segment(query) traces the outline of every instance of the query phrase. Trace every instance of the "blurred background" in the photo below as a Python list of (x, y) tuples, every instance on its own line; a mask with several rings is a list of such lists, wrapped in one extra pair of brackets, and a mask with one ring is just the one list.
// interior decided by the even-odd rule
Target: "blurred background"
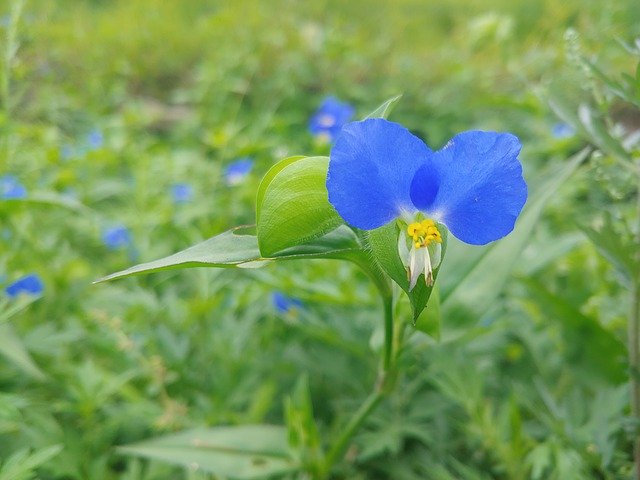
[(521, 157), (531, 196), (514, 236), (485, 248), (452, 244), (440, 276), (440, 314), (410, 333), (400, 385), (363, 427), (334, 479), (631, 479), (631, 445), (626, 340), (629, 288), (634, 279), (624, 264), (633, 230), (636, 180), (617, 163), (626, 151), (638, 153), (638, 76), (640, 5), (637, 0), (474, 0), (160, 1), (7, 0), (0, 5), (1, 96), (0, 131), (0, 432), (0, 479), (219, 479), (209, 472), (123, 454), (115, 447), (194, 427), (286, 422), (283, 402), (305, 377), (322, 438), (333, 437), (373, 386), (382, 338), (381, 312), (374, 286), (352, 265), (328, 261), (273, 265), (257, 270), (191, 270), (160, 273), (92, 286), (92, 282), (106, 274), (167, 255), (237, 225), (254, 223), (256, 187), (269, 167), (289, 154), (328, 155), (333, 132), (322, 132), (316, 121), (326, 108), (352, 119), (362, 118), (388, 98), (403, 94), (390, 118), (407, 126), (436, 150), (459, 131), (471, 129), (510, 131), (523, 140)]

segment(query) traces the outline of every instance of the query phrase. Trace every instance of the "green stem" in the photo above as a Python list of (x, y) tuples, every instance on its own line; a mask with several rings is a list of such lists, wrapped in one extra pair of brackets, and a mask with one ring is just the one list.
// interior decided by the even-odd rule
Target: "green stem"
[(334, 465), (344, 457), (352, 438), (367, 418), (375, 409), (383, 398), (391, 389), (394, 383), (395, 353), (399, 351), (400, 347), (394, 339), (393, 296), (390, 290), (381, 290), (384, 308), (384, 329), (385, 333), (383, 357), (382, 363), (374, 390), (367, 398), (347, 424), (338, 438), (326, 455), (321, 472), (320, 478), (326, 478)]
[(372, 411), (375, 409), (385, 394), (382, 389), (377, 389), (370, 394), (346, 426), (343, 431), (326, 456), (324, 464), (324, 473), (323, 478), (328, 475), (333, 465), (342, 459), (353, 436)]
[(391, 294), (390, 296), (383, 297), (384, 309), (384, 346), (383, 369), (382, 373), (386, 376), (392, 365), (392, 359), (394, 351), (394, 332), (393, 309), (393, 298)]
[[(640, 435), (638, 422), (640, 422), (640, 279), (634, 276), (631, 287), (631, 297), (628, 330), (628, 347), (630, 378), (631, 402), (631, 413), (636, 424), (634, 429), (633, 450), (635, 469), (635, 479), (640, 480)], [(640, 163), (638, 164), (637, 218), (638, 222), (636, 236), (636, 252), (640, 251)], [(640, 259), (637, 252), (632, 260), (632, 264), (637, 268), (640, 263)]]
[(631, 296), (631, 306), (628, 330), (630, 376), (631, 390), (631, 412), (636, 424), (634, 429), (633, 450), (635, 469), (635, 476), (636, 480), (640, 480), (640, 434), (638, 434), (640, 417), (640, 383), (638, 379), (640, 371), (640, 354), (639, 350), (640, 338), (640, 286), (638, 281), (633, 282)]

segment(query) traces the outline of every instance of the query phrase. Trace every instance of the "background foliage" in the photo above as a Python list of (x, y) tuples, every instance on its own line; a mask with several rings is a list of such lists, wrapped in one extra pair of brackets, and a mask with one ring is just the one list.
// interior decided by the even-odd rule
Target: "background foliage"
[[(376, 359), (382, 343), (382, 322), (373, 284), (353, 266), (334, 261), (275, 264), (259, 270), (195, 270), (162, 273), (92, 286), (93, 280), (136, 263), (162, 257), (239, 224), (254, 223), (255, 194), (260, 177), (279, 159), (299, 153), (325, 155), (330, 147), (309, 135), (307, 121), (324, 97), (331, 94), (354, 105), (360, 118), (391, 96), (404, 93), (391, 118), (404, 124), (437, 149), (458, 131), (475, 128), (512, 131), (523, 140), (522, 163), (533, 196), (514, 236), (488, 248), (464, 247), (452, 239), (439, 279), (441, 316), (421, 319), (423, 332), (413, 330), (401, 359), (405, 369), (396, 393), (387, 398), (356, 438), (334, 478), (453, 479), (630, 479), (631, 430), (625, 342), (629, 284), (639, 275), (629, 264), (636, 183), (619, 165), (621, 143), (640, 127), (637, 48), (629, 47), (640, 34), (640, 8), (635, 0), (491, 1), (370, 1), (120, 1), (30, 0), (17, 17), (19, 2), (0, 6), (0, 32), (3, 42), (0, 174), (14, 174), (29, 192), (25, 199), (0, 200), (0, 284), (5, 285), (35, 271), (45, 283), (41, 297), (0, 298), (0, 479), (211, 479), (206, 472), (138, 458), (114, 447), (193, 427), (310, 422), (304, 411), (308, 394), (321, 438), (334, 437), (375, 381)], [(254, 168), (240, 185), (225, 183), (225, 167), (242, 156), (254, 159)], [(104, 230), (121, 225), (128, 229), (130, 239), (116, 250), (103, 243)], [(302, 300), (290, 309), (275, 308), (271, 296), (276, 291)], [(176, 182), (192, 185), (193, 199), (178, 203), (171, 194)], [(558, 134), (558, 113), (571, 127)], [(574, 156), (589, 144), (598, 151)]]

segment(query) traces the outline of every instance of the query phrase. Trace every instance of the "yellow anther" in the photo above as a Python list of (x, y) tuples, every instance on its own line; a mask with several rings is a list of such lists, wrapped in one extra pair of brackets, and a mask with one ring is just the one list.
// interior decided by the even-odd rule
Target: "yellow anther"
[(415, 238), (420, 233), (418, 232), (422, 231), (422, 227), (420, 223), (413, 223), (409, 225), (408, 226), (407, 231), (408, 235)]
[(407, 230), (408, 236), (412, 238), (415, 248), (427, 247), (432, 242), (442, 243), (441, 235), (434, 221), (430, 219), (426, 219), (419, 222), (415, 222), (408, 225)]
[(424, 230), (428, 230), (430, 226), (431, 227), (435, 227), (435, 223), (433, 220), (429, 219), (426, 219), (421, 222), (421, 226), (422, 226)]

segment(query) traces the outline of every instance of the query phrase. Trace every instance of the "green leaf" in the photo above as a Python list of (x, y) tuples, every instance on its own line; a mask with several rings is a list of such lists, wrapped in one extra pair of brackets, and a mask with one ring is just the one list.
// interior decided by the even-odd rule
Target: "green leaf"
[(399, 94), (389, 99), (383, 103), (368, 115), (364, 119), (375, 118), (382, 118), (386, 119), (389, 115), (395, 106), (397, 102), (401, 99), (402, 95), (403, 94)]
[(41, 380), (45, 378), (45, 375), (42, 371), (36, 364), (31, 357), (20, 338), (16, 334), (12, 324), (8, 323), (0, 324), (0, 354), (5, 357), (21, 370), (35, 378)]
[(205, 429), (196, 429), (152, 439), (118, 448), (119, 452), (127, 455), (140, 456), (183, 466), (192, 470), (204, 471), (222, 477), (241, 480), (262, 479), (298, 471), (301, 467), (290, 455), (287, 440), (287, 429), (281, 426), (265, 425), (244, 425), (240, 426), (220, 427)]
[(259, 222), (264, 198), (267, 188), (276, 176), (279, 173), (287, 166), (305, 157), (306, 156), (291, 156), (280, 161), (270, 168), (262, 179), (258, 188), (256, 200), (256, 210), (257, 222)]
[(257, 233), (260, 252), (265, 256), (271, 256), (289, 247), (305, 243), (321, 236), (333, 230), (344, 222), (328, 201), (328, 195), (325, 184), (328, 166), (328, 157), (304, 157), (296, 160), (286, 159), (285, 164), (272, 175), (265, 177), (266, 185), (259, 187), (257, 225)]
[(299, 378), (293, 391), (292, 395), (288, 397), (285, 403), (285, 407), (287, 422), (289, 445), (297, 451), (302, 464), (310, 466), (313, 465), (318, 469), (323, 456), (321, 445), (321, 441), (313, 413), (313, 408), (309, 386), (308, 376), (304, 375)]
[(97, 280), (96, 283), (142, 274), (152, 273), (165, 270), (187, 268), (203, 267), (226, 268), (234, 267), (247, 268), (255, 268), (277, 260), (292, 260), (309, 258), (322, 259), (338, 259), (349, 260), (368, 270), (370, 274), (375, 270), (371, 265), (354, 232), (344, 225), (341, 226), (325, 235), (303, 244), (288, 248), (271, 258), (261, 258), (257, 245), (257, 237), (250, 233), (256, 228), (252, 226), (238, 227), (162, 259), (140, 264)]
[[(558, 170), (551, 172), (546, 180), (539, 185), (536, 194), (532, 195), (518, 221), (514, 230), (506, 237), (485, 248), (484, 254), (462, 275), (456, 274), (461, 268), (457, 265), (445, 264), (445, 275), (455, 278), (454, 286), (448, 290), (441, 290), (443, 315), (447, 326), (455, 324), (461, 327), (473, 320), (478, 320), (494, 303), (508, 279), (513, 268), (529, 240), (546, 204), (589, 154), (589, 149), (583, 149)], [(459, 242), (451, 242), (450, 255), (463, 258), (467, 252), (472, 255), (477, 247), (467, 246)]]
[(416, 329), (432, 337), (436, 340), (440, 340), (441, 330), (441, 310), (440, 301), (439, 286), (436, 282), (429, 298), (428, 307), (421, 313), (416, 321)]
[(572, 365), (573, 374), (577, 375), (583, 372), (585, 382), (592, 384), (598, 377), (605, 381), (619, 383), (625, 380), (625, 345), (612, 333), (604, 328), (597, 320), (580, 312), (580, 305), (574, 305), (566, 298), (551, 291), (541, 282), (534, 277), (521, 280), (527, 288), (531, 300), (541, 311), (546, 318), (554, 319), (554, 324), (559, 326), (563, 337), (563, 356), (568, 364)]
[(612, 136), (607, 127), (602, 116), (595, 112), (586, 104), (581, 104), (578, 110), (578, 118), (594, 143), (603, 151), (612, 155), (615, 157), (626, 161), (630, 161), (630, 155), (623, 147), (620, 141)]
[[(369, 231), (366, 238), (370, 249), (376, 262), (408, 295), (412, 308), (414, 323), (426, 306), (432, 291), (433, 287), (427, 287), (424, 280), (419, 279), (413, 290), (409, 291), (409, 281), (407, 277), (407, 272), (399, 256), (398, 247), (399, 226), (394, 221), (377, 229)], [(444, 261), (447, 246), (448, 231), (444, 226), (439, 224), (438, 226), (443, 240), (441, 257)], [(437, 278), (440, 266), (433, 271), (434, 283)]]
[(33, 205), (37, 206), (44, 205), (42, 206), (60, 207), (75, 211), (79, 213), (87, 213), (91, 210), (76, 199), (70, 197), (49, 192), (36, 193), (30, 194), (25, 198), (5, 199), (0, 203), (0, 209), (5, 208), (4, 205), (10, 210), (20, 205), (24, 205), (26, 206)]
[(9, 456), (0, 468), (0, 480), (29, 480), (36, 476), (34, 470), (61, 452), (63, 448), (62, 445), (54, 445), (40, 449), (30, 453), (28, 449), (21, 449)]
[(255, 235), (250, 234), (254, 227), (237, 227), (177, 253), (161, 259), (137, 265), (125, 270), (111, 274), (96, 281), (96, 283), (143, 273), (150, 273), (165, 270), (180, 268), (205, 267), (217, 267), (221, 268), (235, 267), (245, 263), (261, 259)]
[(631, 285), (633, 280), (638, 277), (640, 268), (638, 260), (636, 257), (637, 247), (631, 235), (625, 235), (618, 232), (610, 212), (603, 212), (603, 224), (597, 229), (587, 226), (582, 225), (580, 227), (597, 249), (623, 278), (626, 285)]

